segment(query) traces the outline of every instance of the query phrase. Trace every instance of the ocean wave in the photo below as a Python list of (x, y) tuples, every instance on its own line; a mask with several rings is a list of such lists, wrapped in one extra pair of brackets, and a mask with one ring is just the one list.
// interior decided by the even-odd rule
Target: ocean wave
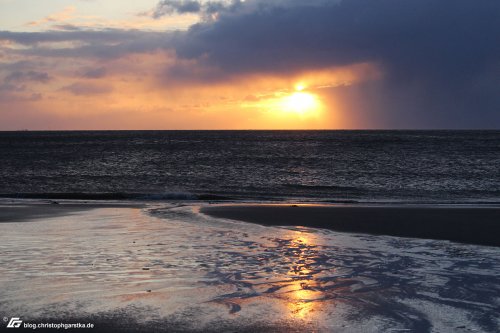
[(8, 193), (0, 194), (0, 198), (31, 199), (48, 199), (71, 200), (145, 200), (149, 201), (166, 200), (181, 200), (185, 201), (208, 200), (234, 200), (236, 199), (225, 196), (213, 194), (195, 194), (187, 192), (174, 192), (152, 193), (137, 193), (115, 192), (98, 192), (94, 193), (82, 192), (76, 193)]
[(0, 193), (0, 198), (7, 199), (12, 199), (73, 200), (106, 201), (188, 201), (215, 201), (240, 203), (243, 202), (266, 203), (286, 203), (337, 204), (362, 205), (366, 204), (383, 205), (500, 205), (498, 198), (449, 199), (413, 197), (398, 199), (389, 197), (382, 199), (379, 197), (352, 198), (348, 196), (342, 196), (336, 197), (324, 196), (282, 195), (269, 193), (268, 195), (252, 193), (250, 194), (232, 193), (204, 193), (178, 192), (170, 192), (155, 193), (133, 192), (82, 192), (22, 193)]
[(298, 189), (317, 190), (343, 191), (358, 192), (362, 191), (366, 191), (367, 190), (359, 187), (351, 186), (328, 185), (317, 185), (295, 184), (283, 184), (282, 186), (290, 188)]

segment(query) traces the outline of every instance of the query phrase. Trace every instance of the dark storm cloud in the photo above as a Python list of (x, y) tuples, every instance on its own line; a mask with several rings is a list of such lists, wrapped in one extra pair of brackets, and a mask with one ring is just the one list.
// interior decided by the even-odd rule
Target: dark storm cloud
[[(250, 0), (246, 2), (245, 0), (215, 0), (211, 1), (189, 0), (161, 0), (150, 14), (154, 18), (159, 18), (167, 15), (191, 13), (199, 13), (206, 21), (212, 21), (211, 14), (231, 13), (235, 13), (241, 10), (252, 11), (259, 7), (261, 8), (267, 6), (283, 6), (290, 7), (304, 4), (304, 0), (275, 0), (271, 1), (267, 0)], [(308, 6), (314, 6), (318, 4), (322, 4), (327, 1), (334, 4), (340, 0), (309, 0), (307, 3)], [(145, 12), (140, 15), (147, 15)]]
[(287, 6), (285, 2), (262, 2), (249, 12), (242, 6), (240, 11), (224, 12), (218, 21), (198, 24), (192, 27), (186, 36), (177, 42), (177, 52), (181, 57), (194, 58), (205, 56), (208, 62), (230, 71), (285, 70), (348, 64), (364, 61), (377, 61), (398, 69), (411, 65), (418, 73), (422, 67), (440, 73), (447, 71), (455, 73), (457, 68), (467, 71), (499, 58), (500, 2), (495, 0), (476, 1), (468, 0), (444, 0), (440, 1), (424, 0), (345, 0), (339, 3), (314, 1), (303, 5)]
[[(339, 2), (324, 1), (298, 2), (273, 2), (247, 1), (244, 5), (221, 12), (217, 21), (197, 24), (176, 42), (177, 55), (182, 58), (202, 60), (206, 65), (218, 68), (224, 73), (242, 74), (252, 72), (290, 73), (307, 69), (346, 65), (363, 62), (370, 62), (378, 65), (384, 73), (384, 79), (375, 87), (358, 87), (359, 97), (377, 90), (378, 110), (381, 119), (415, 119), (417, 126), (433, 123), (437, 127), (446, 126), (448, 120), (457, 127), (490, 125), (493, 120), (500, 127), (500, 1), (494, 0), (377, 0), (344, 0)], [(402, 125), (396, 121), (390, 125)]]
[(157, 19), (167, 15), (179, 14), (196, 13), (200, 15), (205, 21), (210, 21), (213, 19), (210, 15), (223, 12), (232, 12), (241, 7), (244, 1), (240, 0), (232, 0), (208, 1), (204, 2), (197, 0), (161, 0), (150, 14), (153, 18)]

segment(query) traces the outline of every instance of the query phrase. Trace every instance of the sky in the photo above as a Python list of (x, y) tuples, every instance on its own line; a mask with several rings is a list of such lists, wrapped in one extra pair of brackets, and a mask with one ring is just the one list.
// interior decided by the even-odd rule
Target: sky
[(195, 129), (500, 129), (500, 0), (257, 0), (147, 0), (137, 1), (107, 0), (0, 0), (0, 130)]

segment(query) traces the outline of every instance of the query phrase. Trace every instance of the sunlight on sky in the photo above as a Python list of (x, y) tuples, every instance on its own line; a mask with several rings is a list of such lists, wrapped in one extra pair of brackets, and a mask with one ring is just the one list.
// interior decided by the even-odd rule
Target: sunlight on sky
[[(449, 58), (448, 43), (438, 43), (432, 39), (415, 38), (415, 48), (405, 39), (400, 40), (404, 50), (394, 57), (392, 38), (388, 43), (385, 25), (375, 24), (385, 12), (386, 3), (364, 9), (364, 3), (372, 0), (349, 1), (181, 0), (149, 0), (137, 1), (103, 0), (0, 0), (0, 129), (175, 129), (179, 128), (208, 129), (301, 129), (376, 128), (406, 124), (403, 128), (413, 128), (418, 118), (430, 128), (467, 120), (472, 101), (485, 102), (484, 117), (469, 118), (490, 128), (494, 114), (494, 84), (490, 84), (496, 63), (486, 56), (484, 66), (477, 60), (458, 65), (462, 58)], [(471, 44), (466, 50), (478, 48), (477, 56), (488, 53), (497, 22), (491, 19), (490, 28), (470, 23), (478, 37), (471, 33)], [(490, 11), (488, 6), (471, 1), (469, 10), (460, 9), (454, 16), (477, 10), (477, 17)], [(441, 55), (439, 64), (420, 56), (414, 67), (415, 50), (441, 50), (427, 54), (428, 59)], [(451, 37), (459, 33), (433, 16), (434, 24)], [(432, 13), (437, 8), (419, 0), (408, 0)], [(460, 110), (462, 116), (446, 118), (446, 110)], [(459, 84), (450, 84), (444, 79), (461, 77), (465, 80)], [(477, 64), (476, 74), (466, 74), (458, 68), (471, 69)], [(390, 27), (400, 25), (396, 17), (389, 15)], [(410, 27), (416, 36), (422, 31), (419, 24)], [(437, 87), (451, 93), (430, 94)], [(408, 14), (404, 4), (392, 4)], [(411, 79), (411, 84), (404, 84), (406, 71)], [(464, 90), (471, 96), (462, 97)]]
[[(50, 129), (54, 128), (77, 129), (111, 129), (134, 128), (140, 129), (191, 128), (214, 129), (320, 129), (343, 126), (339, 121), (342, 111), (328, 94), (332, 88), (349, 85), (378, 77), (378, 70), (373, 64), (365, 63), (291, 72), (276, 72), (228, 73), (199, 59), (180, 58), (174, 48), (166, 47), (170, 30), (184, 29), (201, 20), (199, 13), (185, 13), (153, 17), (153, 12), (159, 2), (155, 0), (130, 3), (114, 0), (73, 1), (61, 0), (42, 1), (28, 0), (0, 0), (0, 30), (39, 33), (34, 35), (6, 34), (6, 38), (0, 40), (0, 65), (4, 64), (5, 71), (0, 71), (0, 83), (4, 82), (4, 91), (0, 90), (0, 100), (7, 101), (0, 119), (6, 129)], [(130, 40), (124, 39), (123, 35), (130, 35)], [(25, 110), (21, 118), (18, 110)], [(39, 42), (31, 42), (39, 37)]]
[(308, 93), (299, 91), (301, 92), (295, 92), (290, 95), (283, 98), (281, 104), (282, 111), (289, 112), (294, 112), (300, 114), (304, 114), (318, 111), (320, 104), (315, 95)]
[(298, 91), (301, 91), (305, 89), (305, 85), (301, 82), (300, 82), (295, 85), (295, 89)]
[(318, 95), (312, 92), (305, 91), (306, 85), (300, 82), (294, 85), (294, 89), (278, 89), (269, 94), (262, 94), (262, 98), (258, 98), (254, 101), (247, 101), (240, 106), (244, 107), (257, 109), (275, 119), (284, 122), (290, 123), (295, 122), (297, 126), (309, 127), (308, 120), (321, 120), (324, 107)]

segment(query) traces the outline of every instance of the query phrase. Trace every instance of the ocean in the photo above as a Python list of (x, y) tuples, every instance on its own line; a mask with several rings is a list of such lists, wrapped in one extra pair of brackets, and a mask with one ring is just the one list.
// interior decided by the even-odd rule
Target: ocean
[(500, 197), (500, 131), (303, 131), (124, 131), (0, 132), (0, 153), (2, 157), (0, 172), (0, 193), (1, 197), (74, 199), (221, 200), (342, 202), (479, 203), (498, 202)]

